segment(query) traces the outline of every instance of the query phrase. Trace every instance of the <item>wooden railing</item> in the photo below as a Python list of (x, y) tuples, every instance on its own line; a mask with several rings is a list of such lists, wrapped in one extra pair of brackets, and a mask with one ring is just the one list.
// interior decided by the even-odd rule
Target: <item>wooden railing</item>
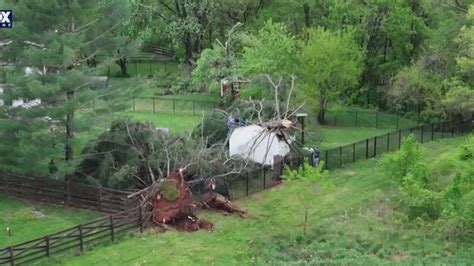
[(89, 247), (107, 242), (113, 242), (129, 231), (142, 231), (149, 223), (151, 215), (151, 209), (141, 205), (140, 206), (87, 223), (78, 225), (68, 229), (52, 234), (16, 245), (0, 249), (0, 265), (11, 265), (30, 264), (33, 262), (59, 254), (76, 251), (82, 252)]
[(89, 209), (107, 213), (114, 213), (128, 209), (137, 205), (136, 198), (131, 198), (127, 197), (130, 192), (99, 187), (70, 182), (52, 180), (44, 177), (18, 176), (4, 173), (0, 173), (0, 194), (16, 197), (23, 199), (69, 206), (84, 209)]

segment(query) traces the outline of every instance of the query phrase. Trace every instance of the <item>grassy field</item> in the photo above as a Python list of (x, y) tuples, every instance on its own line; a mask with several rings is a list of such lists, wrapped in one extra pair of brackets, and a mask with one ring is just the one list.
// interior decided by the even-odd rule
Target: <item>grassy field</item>
[[(55, 207), (23, 201), (7, 197), (0, 196), (0, 227), (1, 231), (0, 238), (0, 247), (17, 244), (43, 236), (47, 234), (56, 232), (99, 217), (99, 213), (73, 209), (68, 209), (60, 207)], [(12, 228), (13, 236), (9, 237), (6, 230), (7, 227)]]
[[(391, 263), (420, 264), (471, 264), (474, 258), (473, 245), (444, 240), (434, 228), (433, 222), (409, 221), (398, 211), (394, 199), (397, 192), (397, 185), (385, 176), (377, 159), (359, 162), (348, 167), (329, 173), (335, 188), (322, 193), (319, 204), (311, 209), (309, 220), (310, 224), (308, 236), (302, 237), (303, 214), (293, 195), (288, 195), (284, 185), (271, 190), (256, 194), (236, 202), (238, 206), (247, 210), (249, 214), (246, 219), (205, 211), (199, 215), (215, 222), (215, 232), (180, 233), (170, 230), (163, 235), (152, 231), (103, 247), (98, 247), (84, 255), (64, 258), (59, 261), (45, 261), (44, 266), (54, 263), (69, 265), (215, 265), (283, 264), (373, 264), (377, 265)], [(435, 175), (442, 184), (451, 178), (454, 171), (455, 156), (458, 152), (457, 147), (464, 142), (465, 137), (434, 142), (424, 145), (424, 159), (428, 164), (430, 174)]]

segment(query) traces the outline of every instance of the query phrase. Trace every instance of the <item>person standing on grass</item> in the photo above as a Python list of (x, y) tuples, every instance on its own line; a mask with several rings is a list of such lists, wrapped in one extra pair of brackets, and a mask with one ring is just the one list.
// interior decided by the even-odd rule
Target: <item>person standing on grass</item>
[(49, 171), (51, 175), (52, 179), (57, 180), (58, 180), (58, 174), (57, 176), (58, 171), (58, 167), (56, 166), (55, 161), (54, 159), (51, 159), (48, 166)]
[(312, 154), (312, 163), (313, 167), (318, 167), (319, 165), (320, 155), (320, 151), (318, 146), (317, 145), (314, 149), (313, 147)]

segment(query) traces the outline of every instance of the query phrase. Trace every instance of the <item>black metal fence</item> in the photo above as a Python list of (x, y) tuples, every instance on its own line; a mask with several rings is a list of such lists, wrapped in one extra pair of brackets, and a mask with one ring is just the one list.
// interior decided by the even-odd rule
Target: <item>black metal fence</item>
[(332, 169), (341, 167), (346, 164), (354, 162), (363, 159), (373, 158), (386, 152), (398, 150), (400, 148), (402, 140), (411, 134), (414, 134), (419, 142), (423, 143), (435, 140), (465, 135), (472, 132), (472, 120), (466, 120), (468, 121), (447, 122), (443, 122), (420, 125), (406, 129), (402, 129), (382, 135), (347, 145), (323, 151), (321, 159), (325, 161), (325, 165), (327, 169)]
[(409, 119), (401, 113), (397, 112), (393, 114), (385, 112), (362, 110), (331, 110), (327, 112), (326, 119), (328, 125), (336, 126), (353, 127), (385, 128), (394, 128), (398, 129), (403, 128), (408, 128), (420, 125), (421, 120), (418, 114)]
[(150, 97), (133, 97), (132, 99), (131, 112), (140, 112), (163, 113), (177, 115), (200, 115), (204, 112), (209, 111), (218, 107), (219, 103), (217, 101), (199, 100), (178, 99), (174, 98)]

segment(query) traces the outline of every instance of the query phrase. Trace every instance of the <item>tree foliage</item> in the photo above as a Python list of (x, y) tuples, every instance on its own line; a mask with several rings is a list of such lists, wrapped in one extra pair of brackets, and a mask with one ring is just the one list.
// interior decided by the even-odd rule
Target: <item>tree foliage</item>
[(362, 72), (362, 65), (364, 54), (353, 38), (352, 33), (344, 31), (334, 32), (320, 28), (308, 31), (308, 38), (305, 42), (301, 51), (298, 56), (299, 62), (299, 72), (301, 79), (304, 84), (304, 92), (306, 96), (318, 103), (318, 121), (323, 122), (325, 118), (325, 113), (329, 102), (335, 100), (345, 90), (357, 86)]
[(252, 76), (263, 74), (273, 75), (276, 74), (289, 74), (293, 73), (296, 65), (295, 57), (297, 49), (295, 39), (289, 32), (286, 26), (280, 23), (275, 23), (271, 20), (264, 22), (263, 26), (256, 35), (251, 37), (250, 46), (244, 47), (243, 56), (240, 66), (241, 71), (245, 74)]
[(303, 233), (305, 236), (308, 224), (308, 218), (310, 210), (315, 207), (319, 199), (319, 195), (325, 190), (330, 189), (331, 184), (328, 180), (329, 176), (327, 171), (324, 170), (324, 162), (321, 162), (318, 167), (313, 167), (307, 163), (303, 164), (299, 168), (292, 170), (287, 168), (284, 176), (285, 184), (287, 185), (292, 196), (295, 196), (304, 214), (304, 224)]

